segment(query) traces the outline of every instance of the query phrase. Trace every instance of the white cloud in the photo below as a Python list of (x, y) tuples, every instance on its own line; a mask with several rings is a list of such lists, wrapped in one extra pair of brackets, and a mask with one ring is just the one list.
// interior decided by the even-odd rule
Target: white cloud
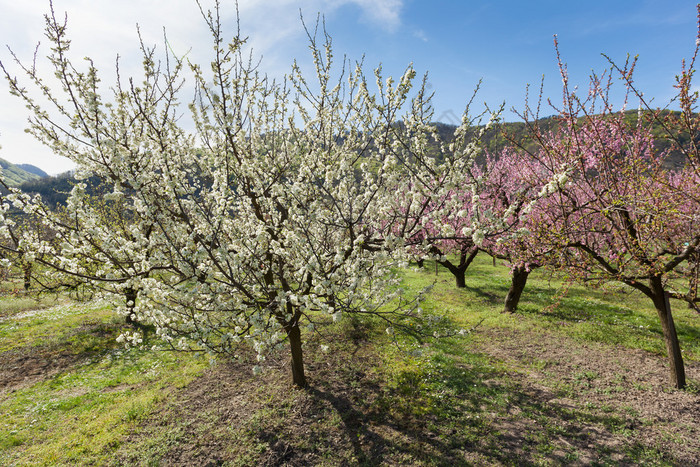
[(400, 16), (403, 5), (403, 0), (349, 0), (348, 3), (355, 3), (362, 9), (365, 16), (373, 22), (380, 25), (386, 29), (392, 31), (396, 30), (400, 25), (401, 21)]
[[(195, 58), (206, 57), (211, 49), (210, 37), (194, 0), (58, 0), (54, 0), (54, 8), (59, 19), (67, 12), (69, 31), (74, 50), (112, 65), (117, 53), (126, 58), (138, 55), (136, 29), (138, 22), (145, 43), (162, 45), (164, 27), (167, 31), (168, 41), (176, 53), (186, 53), (189, 49)], [(400, 26), (403, 0), (308, 0), (301, 2), (297, 0), (239, 0), (238, 7), (240, 13), (242, 34), (249, 37), (249, 43), (256, 53), (264, 55), (284, 47), (289, 39), (303, 39), (304, 33), (300, 20), (300, 6), (308, 25), (314, 23), (317, 13), (331, 17), (342, 7), (354, 6), (360, 9), (362, 18), (379, 28), (393, 30)], [(0, 43), (11, 45), (18, 53), (29, 54), (38, 40), (43, 39), (43, 13), (48, 10), (48, 2), (32, 0), (19, 2), (15, 0), (0, 0), (0, 9), (3, 13), (0, 23)], [(235, 8), (232, 0), (222, 4), (224, 23), (231, 31), (231, 37), (235, 32)], [(203, 0), (204, 7), (212, 2)]]
[(423, 41), (424, 42), (428, 42), (429, 40), (426, 34), (422, 29), (418, 29), (413, 32), (414, 37), (415, 37)]
[(300, 12), (304, 15), (307, 25), (311, 26), (319, 13), (329, 18), (337, 14), (342, 7), (354, 6), (360, 9), (362, 18), (367, 22), (386, 31), (395, 31), (401, 24), (401, 12), (403, 5), (403, 0), (307, 0), (303, 2), (292, 0), (243, 0), (238, 2), (244, 34), (250, 34), (254, 47), (260, 48), (262, 53), (268, 52), (273, 48), (288, 39), (294, 37), (303, 37), (303, 31), (300, 21)]

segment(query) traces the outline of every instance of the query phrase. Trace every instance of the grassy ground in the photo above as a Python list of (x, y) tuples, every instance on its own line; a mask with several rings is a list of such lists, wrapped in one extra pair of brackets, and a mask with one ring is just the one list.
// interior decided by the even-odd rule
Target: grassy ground
[(207, 366), (188, 355), (157, 353), (135, 349), (127, 351), (116, 345), (116, 338), (125, 326), (109, 307), (98, 303), (67, 303), (55, 297), (45, 297), (38, 301), (14, 294), (6, 297), (0, 302), (0, 465), (55, 465), (104, 464), (130, 432), (138, 427), (140, 420), (160, 404), (166, 403), (173, 391), (185, 386)]
[(563, 296), (561, 282), (536, 271), (528, 284), (518, 314), (500, 313), (508, 284), (507, 270), (480, 256), (467, 273), (467, 289), (455, 290), (450, 273), (430, 267), (405, 272), (406, 287), (414, 291), (434, 282), (435, 286), (422, 308), (448, 315), (456, 328), (475, 328), (468, 336), (393, 345), (380, 323), (344, 321), (322, 335), (306, 335), (305, 354), (309, 390), (291, 389), (285, 353), (269, 359), (262, 375), (252, 376), (249, 366), (222, 362), (212, 365), (193, 356), (118, 347), (114, 339), (125, 326), (105, 305), (39, 302), (8, 292), (0, 302), (0, 465), (87, 465), (526, 465), (595, 464), (700, 465), (700, 317), (677, 302), (672, 303), (690, 382), (687, 391), (670, 390), (661, 331), (649, 299), (620, 287), (592, 290), (573, 286)]

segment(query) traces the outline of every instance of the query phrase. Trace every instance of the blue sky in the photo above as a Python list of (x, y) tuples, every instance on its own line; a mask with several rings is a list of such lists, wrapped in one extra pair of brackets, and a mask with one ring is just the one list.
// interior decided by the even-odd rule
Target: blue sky
[[(399, 75), (411, 61), (420, 75), (428, 71), (436, 113), (446, 123), (458, 118), (479, 79), (484, 80), (477, 101), (496, 107), (505, 100), (507, 108), (522, 109), (528, 82), (537, 90), (544, 74), (546, 98), (560, 99), (560, 84), (552, 35), (557, 34), (563, 59), (567, 62), (572, 83), (585, 87), (591, 70), (601, 71), (608, 65), (601, 52), (622, 63), (627, 54), (639, 55), (636, 82), (647, 98), (653, 98), (656, 105), (665, 105), (673, 94), (674, 76), (679, 72), (681, 60), (692, 55), (697, 34), (696, 5), (690, 0), (586, 1), (457, 1), (377, 0), (240, 0), (241, 33), (248, 36), (255, 54), (263, 56), (261, 68), (276, 77), (288, 71), (294, 57), (308, 64), (307, 41), (299, 19), (300, 7), (307, 22), (312, 25), (319, 11), (325, 16), (327, 30), (332, 35), (336, 57), (357, 59), (364, 55), (368, 71), (381, 62), (386, 74)], [(54, 0), (55, 11), (68, 14), (70, 31), (76, 56), (92, 56), (105, 72), (105, 83), (110, 83), (115, 55), (121, 55), (126, 73), (138, 73), (139, 58), (134, 24), (138, 22), (147, 43), (160, 43), (164, 26), (174, 50), (204, 64), (210, 49), (207, 32), (193, 0)], [(27, 115), (22, 105), (8, 95), (4, 82), (0, 87), (0, 157), (16, 163), (32, 163), (53, 174), (71, 169), (71, 163), (53, 155), (22, 132)], [(34, 46), (42, 37), (43, 14), (48, 8), (48, 0), (0, 0), (0, 43), (12, 47), (22, 59), (31, 59)], [(228, 25), (233, 25), (233, 1), (221, 0)], [(0, 59), (11, 67), (9, 53), (3, 48)], [(516, 119), (513, 114), (505, 113), (506, 120)], [(47, 51), (45, 43), (39, 53)]]

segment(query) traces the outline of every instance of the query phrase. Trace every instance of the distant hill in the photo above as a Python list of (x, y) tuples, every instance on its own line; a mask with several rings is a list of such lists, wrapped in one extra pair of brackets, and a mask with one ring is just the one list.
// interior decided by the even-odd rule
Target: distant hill
[(37, 175), (40, 177), (48, 177), (48, 174), (40, 168), (30, 164), (16, 164), (16, 166), (26, 171), (27, 172)]
[[(76, 182), (72, 174), (68, 172), (57, 176), (50, 176), (40, 177), (0, 159), (0, 163), (8, 164), (31, 178), (17, 184), (24, 192), (41, 194), (42, 198), (48, 205), (65, 204), (68, 194)], [(508, 143), (503, 133), (508, 134), (510, 138), (522, 142), (527, 147), (533, 147), (534, 143), (530, 140), (526, 124), (522, 122), (512, 122), (495, 125), (493, 129), (484, 135), (483, 143), (486, 151), (491, 154), (498, 154)], [(656, 139), (655, 144), (656, 151), (669, 151), (664, 163), (670, 168), (677, 168), (682, 166), (685, 158), (676, 150), (671, 150), (674, 146), (665, 136), (660, 124), (656, 123), (652, 125), (652, 130)], [(451, 124), (441, 123), (435, 123), (440, 137), (443, 141), (449, 141), (453, 136), (456, 126)], [(538, 125), (544, 132), (556, 131), (560, 123), (556, 118), (546, 117), (538, 120)], [(100, 180), (94, 177), (87, 180), (88, 193), (95, 194), (101, 191), (99, 187)], [(636, 122), (637, 111), (630, 111), (626, 116), (632, 123)], [(679, 139), (683, 142), (689, 140), (689, 135), (681, 135)], [(473, 127), (473, 135), (477, 132), (479, 128)], [(484, 162), (484, 154), (477, 161)], [(677, 116), (678, 112), (673, 112), (671, 116)], [(3, 164), (4, 172), (8, 173)], [(695, 136), (700, 139), (700, 135)]]
[(51, 206), (58, 204), (65, 204), (68, 194), (75, 184), (75, 180), (70, 172), (55, 176), (50, 176), (42, 178), (37, 178), (26, 181), (18, 186), (23, 192), (34, 194), (40, 194), (44, 202)]
[[(532, 140), (526, 124), (522, 122), (507, 122), (494, 125), (493, 129), (487, 132), (483, 138), (483, 145), (486, 151), (491, 154), (499, 154), (508, 143), (503, 134), (507, 133), (512, 140), (519, 141), (526, 147), (533, 150), (536, 145)], [(654, 121), (650, 127), (654, 138), (654, 149), (657, 154), (665, 152), (664, 166), (671, 169), (680, 169), (685, 163), (685, 156), (678, 150), (676, 145), (668, 136), (660, 122)], [(556, 132), (561, 124), (558, 118), (552, 117), (544, 117), (537, 121), (537, 125), (545, 133), (552, 131)], [(453, 136), (456, 126), (451, 124), (437, 123), (438, 132), (443, 141), (447, 141)], [(625, 118), (630, 125), (634, 126), (638, 118), (637, 109), (625, 112)], [(680, 118), (680, 111), (662, 111), (662, 117), (672, 120)], [(676, 135), (680, 144), (686, 144), (692, 136), (684, 133)], [(700, 142), (700, 135), (694, 135), (696, 142)], [(473, 127), (473, 135), (478, 131), (478, 127)]]
[[(68, 195), (73, 188), (76, 182), (72, 172), (67, 172), (54, 176), (48, 176), (27, 181), (18, 186), (24, 193), (36, 194), (40, 194), (44, 202), (50, 206), (54, 206), (58, 204), (65, 205)], [(100, 180), (96, 177), (91, 177), (83, 181), (87, 184), (86, 192), (92, 195), (96, 195), (104, 192), (100, 188)]]
[(32, 168), (34, 170), (29, 170), (18, 165), (16, 165), (0, 158), (0, 167), (2, 167), (2, 179), (9, 185), (14, 186), (18, 186), (27, 181), (38, 180), (42, 178), (42, 176), (46, 176), (45, 172), (38, 168), (24, 163), (23, 166)]

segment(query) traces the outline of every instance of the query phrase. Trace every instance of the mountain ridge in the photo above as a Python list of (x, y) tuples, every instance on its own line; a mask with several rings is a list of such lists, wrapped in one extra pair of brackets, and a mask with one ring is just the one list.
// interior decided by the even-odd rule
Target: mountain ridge
[[(20, 189), (28, 193), (38, 193), (48, 205), (64, 204), (75, 182), (72, 171), (54, 176), (41, 177), (35, 176), (18, 185)], [(526, 147), (531, 147), (535, 144), (529, 135), (528, 124), (521, 122), (503, 122), (495, 125), (493, 129), (483, 135), (483, 148), (487, 154), (497, 155), (509, 143), (508, 139), (519, 141)], [(677, 150), (673, 150), (674, 145), (666, 136), (660, 124), (652, 124), (652, 130), (655, 141), (655, 152), (660, 153), (666, 152), (665, 165), (670, 168), (678, 168), (683, 166), (684, 156)], [(536, 123), (543, 132), (556, 131), (561, 124), (560, 120), (553, 116), (540, 118)], [(439, 136), (442, 141), (449, 141), (452, 137), (457, 126), (449, 123), (436, 122), (435, 124)], [(637, 111), (628, 111), (624, 116), (633, 125), (638, 117)], [(89, 180), (89, 190), (94, 190), (99, 184), (99, 180), (95, 178)], [(481, 154), (476, 160), (480, 162), (485, 161), (485, 154)], [(678, 112), (665, 111), (665, 115), (675, 116)], [(471, 130), (475, 135), (479, 128), (475, 126)], [(681, 139), (688, 139), (689, 135), (681, 135)]]
[(4, 159), (0, 158), (0, 166), (2, 169), (2, 178), (5, 183), (10, 186), (19, 186), (25, 182), (37, 180), (47, 176), (46, 172), (39, 168), (30, 164), (14, 164)]

